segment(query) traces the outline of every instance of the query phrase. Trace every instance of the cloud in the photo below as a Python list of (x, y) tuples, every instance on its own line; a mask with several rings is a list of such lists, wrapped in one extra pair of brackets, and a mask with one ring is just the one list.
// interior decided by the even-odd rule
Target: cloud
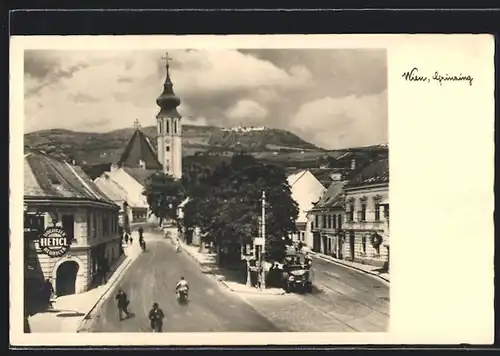
[[(322, 112), (316, 112), (308, 103), (325, 106), (331, 110), (328, 98), (351, 112), (344, 120), (356, 122), (343, 125), (340, 113), (335, 114), (339, 125), (357, 127), (359, 121), (372, 119), (359, 119), (359, 108), (346, 108), (350, 105), (363, 105), (366, 101), (373, 111), (373, 121), (380, 120), (379, 125), (386, 125), (387, 107), (371, 102), (387, 89), (386, 50), (285, 50), (277, 49), (255, 50), (171, 50), (171, 75), (175, 92), (181, 99), (179, 110), (187, 123), (225, 126), (262, 124), (263, 119), (266, 126), (290, 130), (317, 145), (331, 144), (328, 135), (333, 135), (341, 144), (339, 131), (346, 132), (342, 142), (361, 142), (380, 139), (377, 133), (349, 132), (334, 126), (317, 129), (311, 115), (323, 117)], [(25, 132), (53, 128), (63, 128), (84, 131), (106, 131), (133, 126), (134, 119), (139, 119), (143, 126), (155, 125), (158, 108), (156, 98), (162, 93), (165, 76), (165, 64), (162, 60), (164, 51), (48, 51), (33, 50), (25, 52)]]
[(268, 111), (265, 107), (254, 101), (250, 100), (240, 100), (233, 106), (226, 110), (225, 116), (234, 121), (241, 120), (260, 122), (268, 116)]
[(334, 149), (368, 145), (380, 143), (387, 143), (388, 139), (387, 102), (387, 90), (377, 95), (363, 96), (349, 96), (341, 98), (326, 97), (303, 104), (293, 118), (290, 124), (305, 139), (316, 143), (323, 148)]

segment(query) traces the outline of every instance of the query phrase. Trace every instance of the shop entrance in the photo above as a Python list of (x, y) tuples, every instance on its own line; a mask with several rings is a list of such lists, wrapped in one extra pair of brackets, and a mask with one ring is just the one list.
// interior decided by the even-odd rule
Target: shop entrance
[(62, 296), (66, 295), (75, 294), (76, 288), (76, 282), (77, 274), (79, 269), (79, 265), (74, 261), (66, 261), (59, 266), (57, 270), (56, 279), (56, 292), (58, 296)]

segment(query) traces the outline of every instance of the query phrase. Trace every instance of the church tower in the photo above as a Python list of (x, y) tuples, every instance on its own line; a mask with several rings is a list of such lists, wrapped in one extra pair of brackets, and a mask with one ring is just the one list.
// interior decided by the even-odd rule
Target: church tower
[(157, 119), (157, 133), (158, 131), (157, 143), (158, 161), (162, 164), (164, 173), (172, 176), (176, 179), (180, 179), (182, 175), (182, 131), (181, 116), (176, 109), (180, 104), (180, 99), (174, 94), (172, 80), (171, 82), (169, 67), (169, 59), (168, 54), (162, 58), (166, 60), (166, 78), (163, 92), (158, 98), (156, 102), (160, 108), (160, 110), (156, 117)]

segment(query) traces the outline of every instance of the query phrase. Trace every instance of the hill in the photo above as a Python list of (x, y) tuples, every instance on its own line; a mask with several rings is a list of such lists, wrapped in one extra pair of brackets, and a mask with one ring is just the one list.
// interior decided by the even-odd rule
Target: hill
[[(243, 151), (250, 153), (258, 159), (271, 163), (298, 169), (311, 168), (344, 166), (348, 164), (346, 153), (356, 153), (361, 152), (365, 155), (376, 157), (387, 153), (387, 147), (383, 145), (337, 150), (325, 150), (303, 140), (296, 135), (285, 130), (265, 128), (257, 128), (249, 130), (225, 129), (213, 126), (205, 126), (183, 125), (183, 154), (185, 163), (198, 162), (202, 164), (213, 165), (221, 160), (226, 159), (236, 152)], [(74, 160), (77, 164), (81, 165), (93, 179), (109, 168), (110, 164), (118, 161), (134, 130), (133, 128), (127, 128), (104, 133), (82, 132), (60, 129), (43, 130), (25, 134), (25, 146), (42, 150), (63, 160)], [(149, 126), (141, 129), (156, 149), (156, 126)], [(337, 161), (338, 156), (342, 159)]]

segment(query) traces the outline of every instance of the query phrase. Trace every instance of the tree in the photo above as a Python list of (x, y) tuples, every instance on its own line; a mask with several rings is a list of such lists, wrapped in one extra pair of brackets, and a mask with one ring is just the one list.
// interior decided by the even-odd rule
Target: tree
[(178, 207), (185, 197), (183, 183), (179, 180), (175, 180), (172, 176), (159, 172), (153, 174), (146, 180), (143, 195), (145, 195), (150, 209), (153, 214), (160, 219), (160, 226), (164, 219), (168, 219), (177, 220), (177, 215)]
[(288, 185), (284, 168), (259, 162), (252, 156), (245, 154), (238, 154), (233, 156), (229, 163), (223, 162), (219, 163), (211, 173), (201, 178), (196, 189), (191, 186), (190, 191), (190, 201), (186, 204), (184, 212), (184, 225), (189, 226), (198, 226), (218, 247), (232, 245), (239, 245), (250, 242), (259, 232), (259, 219), (261, 212), (261, 200), (262, 190), (266, 191), (267, 200), (266, 209), (266, 216), (267, 258), (281, 260), (284, 252), (284, 241), (290, 233), (296, 231), (295, 222), (298, 215), (298, 206), (291, 196), (290, 186)]

